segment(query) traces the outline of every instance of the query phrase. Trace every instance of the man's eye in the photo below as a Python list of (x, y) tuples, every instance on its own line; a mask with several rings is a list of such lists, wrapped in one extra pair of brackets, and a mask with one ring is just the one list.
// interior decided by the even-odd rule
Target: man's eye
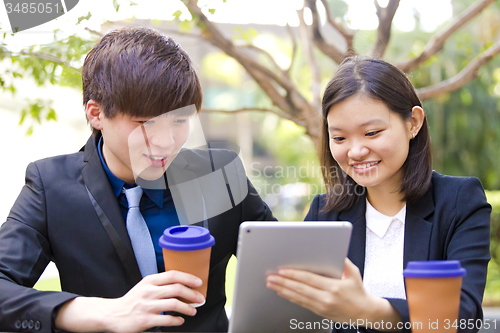
[(149, 120), (145, 121), (138, 121), (138, 123), (147, 125), (154, 124), (154, 120)]

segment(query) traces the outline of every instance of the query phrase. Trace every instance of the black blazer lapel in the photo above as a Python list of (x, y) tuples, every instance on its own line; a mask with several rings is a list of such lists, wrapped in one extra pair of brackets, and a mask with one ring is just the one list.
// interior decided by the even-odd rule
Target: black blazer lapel
[(353, 226), (351, 240), (348, 253), (348, 257), (359, 269), (362, 277), (364, 273), (365, 252), (366, 234), (366, 220), (365, 216), (366, 210), (366, 200), (365, 196), (361, 196), (356, 204), (351, 209), (341, 212), (338, 217), (340, 221), (350, 221)]
[(414, 203), (407, 204), (406, 218), (405, 222), (404, 259), (403, 267), (406, 268), (407, 263), (410, 261), (420, 261), (429, 259), (429, 249), (433, 224), (428, 218), (429, 218), (434, 211), (434, 203), (432, 193), (432, 187), (417, 201)]
[(142, 277), (132, 247), (121, 212), (114, 194), (101, 163), (96, 147), (98, 139), (92, 135), (85, 146), (84, 157), (86, 164), (82, 171), (83, 179), (94, 208), (108, 236), (109, 237), (133, 284), (142, 279)]

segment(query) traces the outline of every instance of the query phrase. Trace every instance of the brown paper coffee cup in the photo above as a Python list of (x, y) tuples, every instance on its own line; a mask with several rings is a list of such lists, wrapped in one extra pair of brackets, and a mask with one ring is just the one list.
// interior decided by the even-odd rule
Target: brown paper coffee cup
[(465, 274), (465, 269), (460, 267), (460, 262), (456, 261), (427, 261), (423, 262), (409, 262), (407, 267), (404, 271), (406, 292), (409, 309), (410, 319), (412, 327), (412, 332), (456, 332), (457, 330), (460, 301), (462, 278)]
[[(163, 255), (165, 266), (165, 271), (175, 270), (191, 274), (199, 277), (202, 281), (202, 285), (197, 288), (192, 288), (198, 291), (206, 298), (207, 294), (211, 252), (211, 248), (215, 243), (214, 237), (210, 235), (208, 229), (196, 226), (188, 226), (184, 225), (171, 227), (165, 230), (159, 242), (163, 250)], [(199, 304), (190, 304), (194, 306), (200, 306), (205, 303)], [(187, 302), (186, 300), (180, 299), (181, 300)]]

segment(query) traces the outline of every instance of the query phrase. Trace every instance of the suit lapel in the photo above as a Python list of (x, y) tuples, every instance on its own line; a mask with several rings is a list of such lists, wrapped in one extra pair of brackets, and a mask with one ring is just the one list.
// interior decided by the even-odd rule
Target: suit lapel
[(125, 224), (117, 201), (101, 163), (96, 146), (99, 138), (91, 137), (85, 146), (84, 157), (86, 164), (82, 171), (83, 180), (88, 191), (90, 199), (102, 225), (109, 237), (132, 282), (135, 283), (142, 278), (140, 271), (138, 267)]
[(434, 203), (432, 195), (432, 186), (417, 202), (408, 204), (407, 208), (405, 224), (404, 257), (404, 263), (403, 267), (405, 267), (409, 261), (420, 261), (429, 259), (429, 247), (432, 229), (433, 225), (431, 221), (426, 220), (434, 211)]
[(359, 269), (362, 277), (364, 272), (365, 253), (366, 233), (366, 220), (365, 216), (366, 208), (366, 200), (365, 196), (361, 196), (358, 201), (351, 209), (344, 211), (339, 214), (339, 221), (350, 221), (353, 225), (350, 247), (349, 245), (348, 257)]

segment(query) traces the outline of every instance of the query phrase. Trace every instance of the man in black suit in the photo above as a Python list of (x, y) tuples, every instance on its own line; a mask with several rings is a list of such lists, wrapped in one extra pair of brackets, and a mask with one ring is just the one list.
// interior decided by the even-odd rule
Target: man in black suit
[[(198, 78), (186, 53), (171, 39), (152, 29), (126, 28), (106, 34), (87, 55), (83, 68), (83, 92), (86, 115), (94, 133), (78, 153), (44, 159), (30, 164), (26, 173), (26, 182), (6, 221), (0, 229), (0, 331), (34, 331), (51, 332), (57, 329), (86, 332), (97, 331), (134, 332), (148, 329), (182, 331), (227, 331), (228, 322), (225, 312), (225, 271), (228, 260), (236, 251), (238, 227), (242, 221), (274, 219), (269, 209), (246, 178), (241, 163), (234, 152), (208, 149), (180, 150), (188, 137), (189, 123), (201, 108), (202, 94)], [(208, 227), (216, 242), (212, 249), (206, 303), (197, 309), (175, 298), (181, 297), (193, 303), (202, 303), (206, 299), (192, 288), (202, 283), (195, 275), (164, 270), (158, 240), (164, 228), (173, 225), (195, 223)], [(140, 209), (152, 238), (157, 262), (157, 274), (147, 275), (141, 272), (126, 225), (128, 203), (124, 190), (138, 185), (143, 188)], [(31, 289), (50, 261), (56, 262), (60, 275), (62, 292), (40, 291)]]

